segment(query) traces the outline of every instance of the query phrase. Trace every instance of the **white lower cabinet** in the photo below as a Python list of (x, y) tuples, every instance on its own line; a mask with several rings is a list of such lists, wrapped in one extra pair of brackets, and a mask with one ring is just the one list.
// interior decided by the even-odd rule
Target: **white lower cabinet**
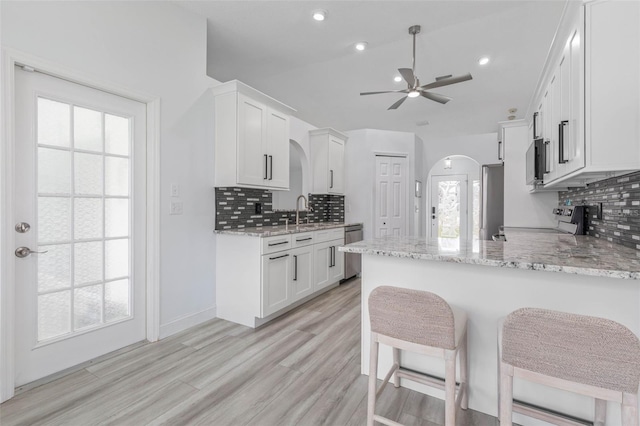
[(291, 256), (292, 269), (291, 282), (291, 286), (293, 302), (297, 301), (313, 293), (314, 291), (314, 268), (313, 270), (314, 247), (312, 245), (301, 248), (290, 250)]
[(261, 300), (262, 304), (261, 309), (261, 317), (266, 317), (289, 305), (292, 301), (292, 291), (290, 282), (291, 276), (291, 253), (286, 253), (278, 252), (271, 254), (262, 256), (262, 271)]
[(279, 312), (283, 312), (295, 303), (339, 282), (344, 276), (344, 253), (338, 252), (338, 247), (344, 244), (344, 227), (309, 232), (263, 238), (240, 235), (218, 234), (217, 239), (216, 276), (216, 301), (218, 318), (224, 319), (251, 327), (256, 327), (269, 320), (271, 316)]

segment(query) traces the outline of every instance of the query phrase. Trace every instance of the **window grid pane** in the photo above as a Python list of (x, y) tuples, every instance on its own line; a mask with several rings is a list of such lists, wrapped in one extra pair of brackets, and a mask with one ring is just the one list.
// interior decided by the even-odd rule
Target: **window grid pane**
[[(40, 115), (49, 122), (38, 123), (38, 242), (47, 244), (42, 248), (51, 250), (51, 258), (40, 257), (38, 263), (38, 341), (74, 336), (74, 332), (97, 328), (131, 317), (130, 265), (131, 211), (130, 176), (131, 120), (64, 102), (38, 98)], [(47, 107), (57, 114), (53, 126), (50, 112), (47, 117)], [(50, 194), (64, 194), (66, 203), (60, 198), (52, 198)], [(58, 145), (58, 149), (48, 149), (39, 145)], [(70, 224), (63, 227), (58, 221)]]

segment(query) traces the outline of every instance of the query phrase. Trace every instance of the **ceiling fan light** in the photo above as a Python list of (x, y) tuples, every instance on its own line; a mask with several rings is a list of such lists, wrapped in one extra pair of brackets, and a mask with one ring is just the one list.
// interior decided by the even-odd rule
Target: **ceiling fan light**
[(407, 95), (408, 97), (413, 98), (420, 96), (420, 92), (416, 90), (411, 90)]
[(481, 57), (478, 62), (480, 65), (484, 65), (488, 64), (490, 60), (489, 57), (485, 56), (486, 57)]
[(317, 10), (313, 11), (312, 16), (314, 20), (319, 21), (324, 21), (326, 17), (326, 12), (327, 11), (319, 9), (321, 10)]
[(395, 82), (400, 82), (402, 81), (402, 77), (400, 76), (395, 76), (394, 79)]
[(359, 51), (364, 51), (367, 47), (368, 43), (366, 42), (359, 42), (355, 44), (355, 49)]

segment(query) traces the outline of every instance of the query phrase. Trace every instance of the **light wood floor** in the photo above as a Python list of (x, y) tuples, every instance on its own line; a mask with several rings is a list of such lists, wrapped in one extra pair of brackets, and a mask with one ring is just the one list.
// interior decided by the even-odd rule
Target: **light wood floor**
[[(360, 374), (360, 281), (356, 278), (256, 330), (216, 319), (159, 342), (135, 345), (53, 381), (20, 393), (0, 406), (0, 425), (11, 425), (173, 425), (365, 425), (367, 377)], [(444, 405), (442, 401), (402, 388), (396, 389), (389, 385), (379, 400), (377, 412), (407, 425), (433, 426), (444, 424)], [(497, 426), (497, 419), (471, 410), (459, 413), (459, 426)]]

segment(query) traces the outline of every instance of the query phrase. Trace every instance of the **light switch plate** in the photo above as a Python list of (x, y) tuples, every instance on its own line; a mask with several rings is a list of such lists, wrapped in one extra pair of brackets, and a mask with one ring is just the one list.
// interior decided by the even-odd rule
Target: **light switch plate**
[(175, 183), (174, 183), (170, 185), (170, 196), (173, 197), (178, 197), (179, 195), (179, 185)]
[(182, 215), (183, 213), (183, 202), (181, 201), (171, 201), (170, 204), (170, 210), (169, 214), (172, 215)]

